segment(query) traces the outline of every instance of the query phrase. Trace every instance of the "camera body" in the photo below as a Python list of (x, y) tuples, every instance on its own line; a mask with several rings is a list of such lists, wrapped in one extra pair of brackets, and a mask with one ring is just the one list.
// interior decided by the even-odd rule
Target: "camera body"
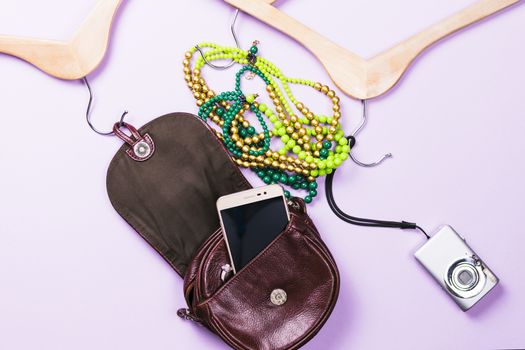
[(451, 226), (446, 225), (439, 228), (437, 232), (420, 248), (415, 253), (416, 258), (436, 280), (458, 305), (464, 311), (468, 310), (497, 285), (498, 279), (494, 274), (477, 255), (466, 243), (464, 238), (459, 235)]

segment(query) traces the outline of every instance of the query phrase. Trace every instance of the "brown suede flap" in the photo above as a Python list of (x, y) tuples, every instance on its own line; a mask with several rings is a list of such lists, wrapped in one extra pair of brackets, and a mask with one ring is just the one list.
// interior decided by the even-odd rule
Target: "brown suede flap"
[(139, 129), (141, 135), (148, 133), (155, 144), (155, 152), (151, 158), (143, 162), (133, 160), (125, 153), (129, 147), (126, 143), (120, 148), (110, 164), (107, 175), (107, 189), (110, 200), (115, 209), (153, 248), (157, 250), (182, 277), (195, 252), (200, 246), (220, 226), (215, 202), (220, 196), (251, 188), (237, 166), (233, 163), (224, 147), (208, 126), (196, 116), (186, 113), (174, 113), (157, 118)]

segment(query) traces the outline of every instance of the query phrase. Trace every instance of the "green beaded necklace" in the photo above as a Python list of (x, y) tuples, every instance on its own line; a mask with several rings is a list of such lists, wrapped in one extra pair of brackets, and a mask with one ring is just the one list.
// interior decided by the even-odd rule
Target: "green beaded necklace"
[[(258, 49), (255, 43), (248, 51), (216, 45), (211, 43), (203, 43), (198, 46), (210, 48), (204, 55), (207, 61), (231, 59), (244, 66), (236, 73), (235, 91), (225, 92), (216, 95), (207, 85), (201, 76), (201, 70), (205, 64), (205, 59), (199, 57), (192, 71), (190, 60), (195, 52), (195, 47), (186, 53), (183, 61), (185, 78), (196, 99), (199, 107), (199, 117), (205, 120), (211, 119), (222, 128), (222, 133), (217, 132), (217, 136), (222, 140), (238, 165), (250, 168), (267, 184), (279, 183), (297, 190), (306, 190), (305, 202), (309, 204), (317, 194), (317, 186), (316, 178), (330, 173), (347, 159), (350, 148), (339, 123), (340, 116), (339, 99), (327, 86), (306, 80), (286, 77), (274, 64), (263, 58), (256, 56)], [(327, 95), (333, 103), (333, 116), (315, 115), (293, 96), (289, 84), (297, 84), (309, 86)], [(275, 111), (266, 105), (254, 102), (258, 95), (245, 95), (241, 89), (241, 77), (247, 72), (251, 75), (247, 78), (259, 77), (266, 85), (266, 89), (275, 107)], [(261, 134), (243, 117), (248, 110), (255, 114), (262, 128)], [(283, 145), (277, 152), (270, 150), (272, 136), (280, 139)], [(303, 117), (296, 117), (286, 98), (292, 102)], [(274, 125), (270, 131), (263, 115)], [(285, 189), (285, 196), (290, 197), (290, 192)], [(283, 86), (284, 94), (277, 82)]]

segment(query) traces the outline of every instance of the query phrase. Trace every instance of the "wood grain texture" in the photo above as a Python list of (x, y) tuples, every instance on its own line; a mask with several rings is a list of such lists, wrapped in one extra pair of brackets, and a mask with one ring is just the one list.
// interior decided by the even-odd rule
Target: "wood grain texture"
[(112, 22), (122, 0), (100, 0), (73, 36), (71, 40), (67, 42), (41, 39), (10, 36), (0, 36), (0, 52), (18, 57), (32, 64), (48, 74), (61, 79), (72, 80), (84, 77), (97, 68), (104, 57), (108, 46)]
[(517, 3), (522, 0), (481, 0), (468, 7), (414, 35), (393, 47), (369, 59), (364, 59), (338, 45), (271, 5), (276, 0), (223, 0), (231, 5), (273, 27), (296, 40), (313, 53), (322, 64), (335, 84), (346, 94), (357, 99), (370, 99), (386, 93), (396, 84), (415, 58), (431, 45), (459, 30), (483, 19), (505, 8)]

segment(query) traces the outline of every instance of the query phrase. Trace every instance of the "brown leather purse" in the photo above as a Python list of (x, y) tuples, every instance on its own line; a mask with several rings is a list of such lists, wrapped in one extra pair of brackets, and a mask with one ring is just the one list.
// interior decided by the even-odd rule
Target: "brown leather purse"
[(115, 126), (116, 135), (126, 142), (116, 154), (109, 167), (107, 179), (108, 194), (115, 209), (153, 248), (157, 250), (184, 279), (184, 293), (189, 308), (179, 310), (179, 316), (196, 321), (207, 327), (235, 349), (295, 349), (301, 347), (317, 333), (326, 321), (334, 308), (339, 293), (339, 274), (334, 260), (308, 215), (303, 201), (299, 199), (289, 201), (291, 219), (284, 231), (263, 251), (246, 266), (228, 279), (224, 267), (230, 263), (215, 205), (217, 198), (223, 195), (243, 190), (251, 187), (211, 129), (197, 117), (184, 113), (176, 113), (158, 118), (138, 130), (126, 124), (132, 135), (125, 135), (119, 126)]

